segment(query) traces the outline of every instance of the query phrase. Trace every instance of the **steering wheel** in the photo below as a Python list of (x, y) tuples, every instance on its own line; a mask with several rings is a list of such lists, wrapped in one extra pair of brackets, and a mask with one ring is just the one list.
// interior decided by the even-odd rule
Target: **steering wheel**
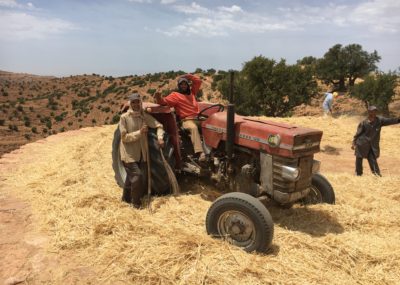
[(202, 121), (203, 121), (209, 117), (209, 116), (204, 113), (210, 109), (214, 108), (218, 108), (217, 112), (222, 112), (224, 109), (224, 105), (220, 104), (214, 104), (210, 106), (203, 109), (203, 110), (199, 112), (197, 116), (197, 120)]

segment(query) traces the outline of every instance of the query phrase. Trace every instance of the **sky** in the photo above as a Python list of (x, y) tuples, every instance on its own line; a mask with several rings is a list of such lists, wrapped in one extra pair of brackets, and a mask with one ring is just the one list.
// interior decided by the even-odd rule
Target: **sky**
[(367, 52), (372, 53), (375, 49), (382, 58), (377, 67), (384, 72), (400, 68), (400, 0), (337, 0), (329, 1), (307, 0), (239, 0), (235, 1), (221, 0), (190, 1), (180, 0), (51, 0), (0, 0), (0, 70), (45, 75), (64, 76), (94, 73), (109, 76), (139, 75), (174, 70), (192, 72), (196, 69), (241, 70), (244, 63), (259, 55), (278, 61), (283, 58), (289, 65), (306, 56), (320, 58), (334, 45), (360, 44)]

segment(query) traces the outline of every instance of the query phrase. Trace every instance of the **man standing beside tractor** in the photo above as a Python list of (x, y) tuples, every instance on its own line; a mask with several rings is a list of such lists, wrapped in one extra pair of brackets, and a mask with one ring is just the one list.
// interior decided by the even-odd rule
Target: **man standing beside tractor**
[(157, 133), (158, 143), (162, 148), (164, 144), (163, 138), (164, 132), (162, 124), (157, 121), (149, 114), (143, 111), (141, 98), (137, 92), (128, 97), (130, 105), (129, 110), (120, 117), (119, 128), (121, 134), (120, 149), (120, 154), (122, 162), (127, 174), (123, 190), (122, 201), (132, 204), (135, 208), (140, 208), (141, 204), (141, 199), (145, 194), (146, 188), (144, 184), (146, 173), (142, 173), (146, 171), (145, 163), (150, 163), (146, 160), (149, 156), (148, 151), (147, 137), (148, 127), (153, 128), (157, 128)]
[(355, 150), (356, 162), (356, 175), (360, 177), (363, 173), (363, 169), (362, 162), (364, 158), (367, 158), (372, 173), (378, 176), (382, 176), (378, 165), (377, 160), (380, 154), (380, 145), (379, 147), (381, 127), (400, 123), (400, 118), (385, 118), (377, 116), (377, 106), (369, 106), (368, 111), (368, 118), (363, 121), (359, 123), (356, 134), (355, 134), (352, 145), (352, 149)]
[[(200, 88), (201, 84), (201, 79), (193, 74), (186, 74), (178, 79), (178, 91), (170, 93), (167, 97), (163, 98), (159, 92), (154, 93), (156, 102), (161, 105), (167, 105), (174, 108), (178, 117), (182, 122), (183, 128), (189, 130), (192, 143), (194, 148), (194, 152), (198, 155), (199, 161), (205, 161), (206, 158), (204, 152), (198, 127), (198, 122), (196, 118), (199, 112), (199, 106), (196, 99), (196, 95)], [(191, 82), (191, 86), (189, 85), (189, 81)]]

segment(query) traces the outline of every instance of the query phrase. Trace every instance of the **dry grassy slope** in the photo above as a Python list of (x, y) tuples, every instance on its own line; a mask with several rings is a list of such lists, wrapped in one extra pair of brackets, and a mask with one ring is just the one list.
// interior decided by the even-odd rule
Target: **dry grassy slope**
[[(51, 136), (46, 141), (26, 145), (14, 154), (7, 155), (0, 160), (1, 193), (14, 193), (30, 203), (33, 215), (49, 238), (50, 252), (56, 252), (60, 258), (74, 260), (75, 264), (53, 266), (44, 258), (35, 260), (29, 256), (25, 262), (34, 265), (26, 280), (30, 285), (45, 282), (53, 284), (63, 284), (71, 282), (71, 274), (75, 283), (130, 284), (400, 284), (400, 252), (398, 242), (400, 238), (400, 195), (399, 191), (400, 179), (399, 169), (385, 170), (383, 178), (376, 178), (368, 174), (360, 178), (347, 171), (343, 171), (347, 159), (353, 160), (351, 152), (328, 156), (322, 163), (333, 165), (332, 171), (323, 171), (335, 189), (337, 200), (336, 205), (316, 205), (308, 207), (295, 206), (287, 211), (270, 205), (270, 211), (275, 223), (275, 235), (271, 251), (267, 255), (250, 254), (206, 235), (204, 224), (206, 212), (211, 203), (203, 198), (211, 195), (212, 190), (193, 182), (183, 190), (189, 191), (178, 197), (163, 197), (154, 199), (152, 215), (146, 210), (135, 210), (120, 202), (121, 191), (114, 182), (110, 151), (114, 125)], [(277, 119), (325, 130), (322, 147), (347, 148), (359, 120), (349, 117), (330, 119), (305, 117), (301, 118)], [(383, 155), (398, 163), (400, 159), (398, 144), (400, 137), (400, 125), (384, 128), (382, 135)], [(89, 268), (84, 273), (76, 269)]]

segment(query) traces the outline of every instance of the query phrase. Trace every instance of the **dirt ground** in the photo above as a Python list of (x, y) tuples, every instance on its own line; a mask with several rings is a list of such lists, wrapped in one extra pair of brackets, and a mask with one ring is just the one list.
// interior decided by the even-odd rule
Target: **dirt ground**
[[(40, 159), (43, 154), (35, 151), (37, 145), (47, 145), (56, 143), (61, 137), (68, 136), (75, 136), (85, 132), (84, 131), (72, 131), (57, 138), (53, 137), (35, 142), (3, 155), (0, 160), (0, 171), (2, 174), (0, 180), (0, 250), (2, 254), (0, 256), (0, 284), (10, 285), (13, 284), (54, 284), (55, 279), (57, 284), (92, 284), (87, 279), (95, 279), (94, 274), (89, 267), (81, 264), (79, 260), (76, 260), (66, 252), (55, 252), (48, 249), (49, 243), (48, 233), (41, 231), (40, 222), (37, 221), (32, 213), (31, 207), (29, 202), (16, 196), (10, 188), (4, 187), (3, 182), (5, 173), (12, 173), (15, 168), (20, 164), (33, 162), (37, 159)], [(28, 154), (23, 159), (21, 156)], [(29, 191), (28, 187), (25, 191)]]
[[(50, 179), (43, 182), (43, 187), (51, 187), (50, 183), (69, 187), (81, 179), (91, 179), (87, 177), (76, 176), (79, 170), (89, 166), (90, 158), (87, 153), (95, 152), (100, 144), (109, 142), (113, 126), (88, 128), (60, 134), (29, 144), (1, 157), (0, 162), (0, 284), (96, 284), (100, 283), (125, 284), (127, 279), (112, 278), (108, 280), (100, 279), (102, 267), (83, 261), (72, 247), (53, 246), (64, 236), (59, 236), (56, 230), (49, 231), (46, 223), (51, 224), (51, 221), (44, 221), (36, 200), (36, 196), (29, 195), (32, 187), (40, 195), (39, 179), (35, 183), (30, 177), (37, 171), (42, 171), (44, 179)], [(323, 162), (321, 172), (331, 177), (342, 175), (348, 180), (356, 179), (352, 174), (354, 170), (354, 157), (349, 145), (350, 138), (343, 139), (336, 133), (330, 130), (329, 127), (338, 126), (338, 131), (346, 130), (349, 134), (354, 132), (357, 119), (351, 118), (338, 119), (321, 122), (321, 127), (326, 131), (321, 146), (321, 153), (315, 157)], [(400, 126), (392, 126), (390, 132), (382, 133), (382, 157), (378, 160), (384, 176), (396, 179), (400, 176), (399, 160), (400, 156), (398, 150), (392, 151), (390, 140), (400, 140)], [(112, 186), (113, 180), (108, 164), (99, 176), (105, 181), (96, 181), (104, 188), (111, 187), (110, 191), (117, 188)], [(57, 171), (64, 172), (63, 165), (69, 163), (60, 158), (62, 153), (66, 154), (65, 159), (75, 160), (76, 168), (70, 169), (71, 173), (63, 173), (58, 177)], [(326, 280), (313, 277), (308, 284), (340, 284), (340, 280)], [(399, 284), (400, 280), (386, 279), (381, 275), (370, 283), (378, 284), (380, 279), (383, 284)], [(302, 125), (318, 125), (312, 117), (299, 120)], [(365, 160), (364, 169), (367, 177), (361, 183), (368, 183), (372, 179)], [(184, 188), (185, 192), (205, 189), (202, 185), (191, 185), (192, 189)], [(350, 207), (340, 196), (343, 192), (338, 192), (340, 205)], [(164, 283), (185, 284), (185, 281), (176, 279)], [(26, 172), (20, 173), (21, 166), (31, 165)], [(339, 227), (346, 232), (346, 226), (337, 222), (335, 228)], [(294, 284), (293, 281), (281, 279), (280, 283)], [(277, 218), (279, 225), (285, 224), (284, 218)], [(368, 284), (368, 280), (358, 280), (357, 284)], [(120, 193), (115, 192), (112, 196), (117, 201)], [(338, 259), (349, 252), (338, 252)], [(340, 182), (334, 182), (334, 188), (340, 188)], [(279, 250), (271, 255), (279, 259)], [(386, 274), (388, 268), (374, 274)], [(36, 167), (34, 166), (48, 163), (48, 169), (44, 166)], [(209, 280), (201, 284), (216, 283)], [(107, 157), (110, 153), (98, 153)], [(282, 259), (286, 251), (281, 249)], [(250, 284), (252, 279), (243, 279)], [(24, 185), (23, 180), (32, 181)], [(20, 186), (15, 192), (13, 186)], [(343, 283), (353, 283), (350, 279)], [(297, 119), (290, 119), (291, 124)], [(277, 232), (285, 230), (285, 226)], [(292, 231), (292, 239), (296, 239)], [(30, 192), (25, 197), (24, 192)], [(143, 270), (148, 267), (143, 264)], [(98, 168), (92, 170), (99, 172)], [(133, 281), (136, 285), (141, 283)], [(198, 215), (204, 216), (205, 212)], [(87, 143), (79, 143), (83, 140)], [(278, 239), (278, 243), (284, 241)], [(300, 266), (302, 261), (298, 259)]]

